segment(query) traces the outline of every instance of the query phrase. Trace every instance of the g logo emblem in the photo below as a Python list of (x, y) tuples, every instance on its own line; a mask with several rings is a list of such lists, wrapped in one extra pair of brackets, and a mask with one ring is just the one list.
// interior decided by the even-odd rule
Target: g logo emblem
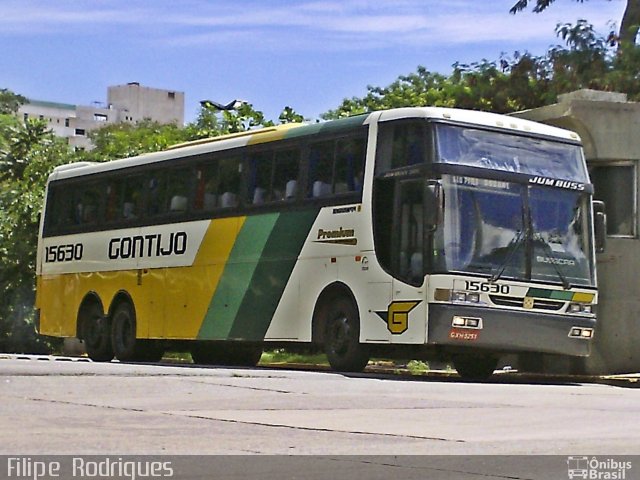
[(393, 334), (403, 334), (408, 328), (408, 322), (409, 312), (415, 308), (421, 301), (396, 301), (398, 302), (393, 302), (389, 305), (387, 313), (387, 329)]

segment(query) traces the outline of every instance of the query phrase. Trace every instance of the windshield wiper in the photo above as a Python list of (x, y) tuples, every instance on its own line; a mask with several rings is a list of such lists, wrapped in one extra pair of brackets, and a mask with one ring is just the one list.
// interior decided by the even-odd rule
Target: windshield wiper
[(507, 266), (510, 264), (513, 257), (522, 243), (525, 237), (524, 230), (518, 230), (513, 238), (510, 243), (509, 249), (506, 257), (503, 263), (499, 267), (497, 272), (490, 277), (489, 282), (492, 283), (500, 279), (504, 272)]
[(537, 240), (542, 243), (543, 247), (544, 247), (553, 267), (561, 281), (564, 289), (568, 291), (571, 287), (571, 285), (566, 278), (562, 272), (557, 262), (558, 260), (553, 250), (550, 246), (545, 240), (540, 233), (535, 234), (533, 240)]

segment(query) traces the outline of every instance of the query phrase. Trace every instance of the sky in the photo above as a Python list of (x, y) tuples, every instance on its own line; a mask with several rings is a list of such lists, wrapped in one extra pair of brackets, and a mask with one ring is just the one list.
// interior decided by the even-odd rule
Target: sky
[(540, 15), (527, 10), (512, 16), (508, 11), (516, 0), (232, 0), (0, 0), (0, 86), (33, 99), (80, 105), (105, 104), (108, 86), (137, 82), (145, 86), (185, 92), (185, 122), (195, 121), (201, 99), (209, 99), (223, 103), (236, 99), (246, 100), (274, 121), (285, 106), (290, 106), (310, 120), (338, 107), (344, 98), (365, 96), (368, 85), (384, 86), (422, 66), (445, 75), (451, 72), (453, 62), (468, 63), (484, 59), (497, 60), (503, 52), (510, 56), (517, 51), (543, 55), (550, 46), (563, 43), (555, 34), (555, 25), (587, 19), (603, 36), (620, 23), (626, 0), (558, 0)]

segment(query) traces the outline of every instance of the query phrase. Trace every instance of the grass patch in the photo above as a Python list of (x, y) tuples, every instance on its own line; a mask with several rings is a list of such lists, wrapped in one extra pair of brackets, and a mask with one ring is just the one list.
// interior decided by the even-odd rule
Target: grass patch
[(260, 363), (282, 363), (318, 365), (328, 365), (328, 361), (325, 354), (308, 354), (288, 352), (286, 349), (276, 349), (272, 350), (266, 350), (262, 355)]

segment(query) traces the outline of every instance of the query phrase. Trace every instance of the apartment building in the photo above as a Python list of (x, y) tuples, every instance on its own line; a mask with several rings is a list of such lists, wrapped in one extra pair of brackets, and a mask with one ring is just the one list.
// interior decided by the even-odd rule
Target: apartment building
[(25, 119), (32, 118), (38, 118), (47, 122), (56, 135), (68, 139), (70, 145), (77, 149), (89, 149), (93, 147), (87, 133), (107, 124), (121, 122), (135, 123), (145, 119), (149, 119), (164, 124), (169, 123), (184, 124), (184, 93), (175, 91), (146, 87), (134, 82), (123, 85), (109, 86), (107, 93), (107, 102), (103, 104), (97, 103), (91, 106), (84, 106), (29, 99), (29, 103), (21, 106), (18, 115)]

